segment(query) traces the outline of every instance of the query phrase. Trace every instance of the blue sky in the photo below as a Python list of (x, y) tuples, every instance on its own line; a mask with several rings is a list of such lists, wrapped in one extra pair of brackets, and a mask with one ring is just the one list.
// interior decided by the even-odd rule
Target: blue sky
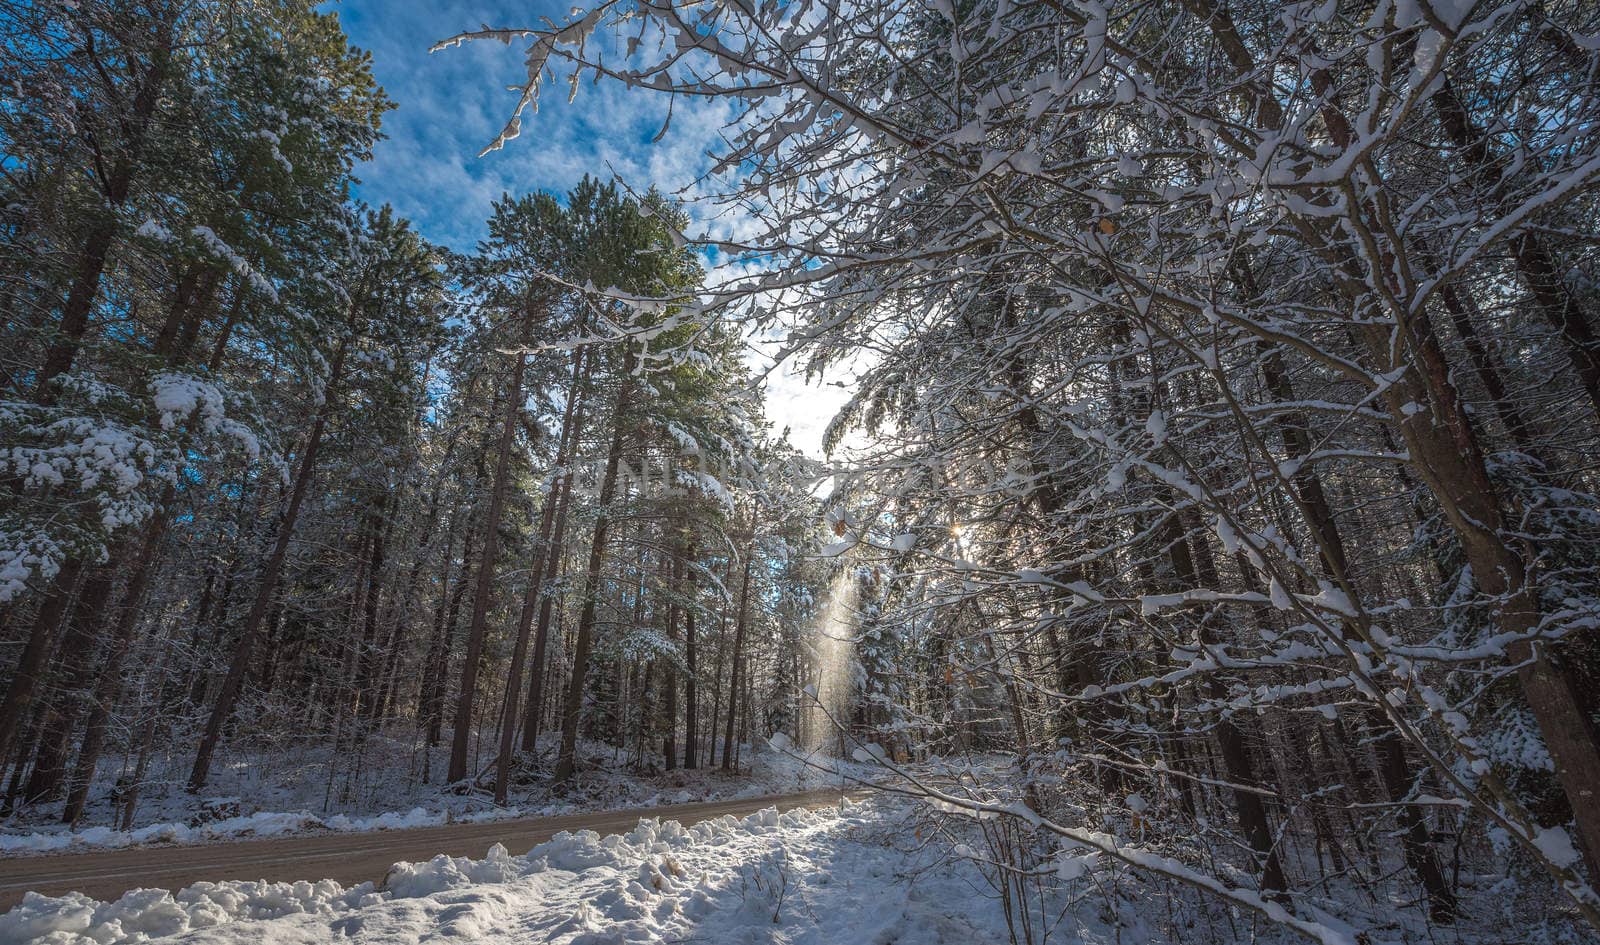
[[(668, 113), (668, 99), (659, 94), (584, 81), (574, 102), (567, 103), (565, 78), (551, 84), (538, 112), (524, 115), (521, 137), (480, 159), (476, 154), (497, 135), (518, 99), (506, 86), (523, 81), (525, 43), (474, 42), (430, 55), (431, 44), (467, 29), (539, 26), (541, 16), (564, 23), (572, 4), (478, 0), (338, 0), (323, 7), (337, 12), (352, 43), (372, 53), (374, 74), (399, 107), (387, 115), (374, 159), (359, 169), (359, 196), (371, 205), (390, 203), (429, 239), (468, 252), (482, 235), (492, 201), (502, 194), (568, 190), (587, 173), (606, 179), (615, 174), (639, 190), (654, 185), (671, 194), (692, 185), (711, 163), (706, 157), (733, 113), (727, 104), (679, 101), (673, 108), (672, 124), (659, 142), (653, 142)], [(768, 380), (768, 414), (778, 426), (790, 426), (794, 445), (818, 454), (822, 428), (846, 395), (837, 386), (807, 387), (795, 376), (779, 372)], [(722, 234), (739, 222), (716, 217), (713, 208), (700, 203), (690, 207), (695, 234), (709, 228)], [(613, 38), (603, 26), (590, 41), (611, 43)]]
[(373, 72), (399, 106), (384, 119), (386, 140), (360, 172), (360, 195), (371, 204), (390, 202), (432, 239), (466, 251), (481, 236), (491, 201), (506, 191), (568, 190), (587, 172), (604, 178), (616, 173), (637, 187), (653, 183), (672, 191), (689, 184), (709, 165), (703, 156), (729, 112), (724, 108), (678, 104), (672, 127), (659, 143), (651, 145), (668, 110), (665, 97), (585, 84), (575, 102), (566, 102), (564, 80), (555, 84), (536, 115), (525, 116), (523, 137), (481, 159), (475, 156), (499, 131), (518, 98), (505, 87), (523, 79), (524, 43), (475, 42), (429, 55), (430, 44), (463, 30), (492, 26), (538, 26), (541, 16), (563, 21), (571, 4), (461, 0), (402, 2), (398, 0), (344, 0), (324, 6), (336, 12), (354, 44), (373, 53)]

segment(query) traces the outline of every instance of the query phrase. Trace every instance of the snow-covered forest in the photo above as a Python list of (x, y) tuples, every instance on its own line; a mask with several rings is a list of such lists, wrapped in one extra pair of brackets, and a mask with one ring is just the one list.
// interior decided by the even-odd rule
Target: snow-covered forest
[[(984, 0), (613, 2), (442, 39), (434, 56), (480, 41), (526, 48), (525, 73), (480, 76), (513, 92), (492, 151), (530, 147), (541, 96), (582, 97), (595, 85), (730, 108), (711, 173), (677, 193), (588, 178), (571, 192), (506, 195), (473, 253), (433, 246), (393, 213), (352, 199), (354, 169), (379, 141), (388, 100), (332, 15), (302, 1), (100, 3), (4, 3), (0, 461), (0, 774), (10, 823), (134, 826), (153, 790), (201, 806), (216, 784), (292, 758), (328, 813), (397, 788), (506, 802), (567, 791), (602, 764), (645, 776), (712, 767), (734, 778), (760, 752), (807, 758), (916, 801), (915, 841), (974, 872), (1012, 942), (1044, 943), (1104, 876), (1144, 886), (1138, 924), (1103, 905), (1097, 923), (1157, 940), (1580, 942), (1600, 933), (1600, 361), (1600, 5), (1562, 1)], [(820, 458), (805, 456), (767, 423), (757, 339), (817, 377), (855, 379)]]
[(332, 18), (300, 3), (127, 5), (113, 3), (16, 7), (6, 70), (23, 93), (7, 109), (3, 597), (6, 688), (0, 723), (9, 812), (49, 805), (65, 823), (134, 823), (143, 786), (181, 757), (188, 791), (201, 794), (234, 748), (285, 753), (327, 747), (318, 790), (337, 808), (379, 763), (415, 781), (482, 786), (504, 802), (519, 758), (547, 736), (556, 781), (572, 774), (579, 735), (625, 750), (636, 765), (732, 768), (752, 731), (778, 724), (807, 670), (783, 628), (798, 626), (826, 569), (800, 552), (823, 527), (804, 458), (767, 434), (734, 328), (683, 318), (680, 304), (634, 306), (593, 289), (653, 298), (692, 293), (704, 275), (698, 256), (672, 241), (682, 216), (665, 198), (587, 180), (570, 194), (508, 197), (496, 205), (487, 240), (470, 256), (428, 245), (401, 220), (349, 200), (352, 165), (374, 144), (388, 102)]

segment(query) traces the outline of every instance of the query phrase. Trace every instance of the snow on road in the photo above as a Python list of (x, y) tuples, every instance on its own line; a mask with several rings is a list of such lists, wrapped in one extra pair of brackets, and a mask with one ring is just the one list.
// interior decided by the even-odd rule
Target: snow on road
[(981, 894), (982, 879), (965, 863), (943, 863), (938, 870), (920, 871), (934, 853), (900, 841), (894, 808), (881, 802), (840, 808), (780, 813), (770, 808), (741, 820), (726, 817), (685, 828), (675, 821), (643, 820), (628, 834), (603, 837), (589, 831), (561, 835), (517, 857), (496, 844), (483, 860), (438, 856), (428, 863), (396, 864), (381, 892), (368, 883), (347, 890), (336, 883), (200, 883), (176, 893), (141, 889), (106, 904), (76, 894), (54, 899), (33, 894), (0, 919), (0, 943), (117, 943), (169, 938), (193, 945), (317, 944), (351, 939), (397, 943), (450, 942), (592, 945), (645, 941), (723, 943), (967, 945), (1006, 940), (1002, 917)]

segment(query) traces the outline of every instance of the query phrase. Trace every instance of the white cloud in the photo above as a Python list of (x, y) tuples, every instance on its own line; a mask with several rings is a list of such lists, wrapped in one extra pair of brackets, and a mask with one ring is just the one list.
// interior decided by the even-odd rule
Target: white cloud
[[(672, 121), (661, 142), (651, 143), (668, 117), (669, 103), (664, 95), (630, 92), (613, 83), (581, 84), (575, 102), (565, 100), (565, 82), (553, 83), (537, 114), (525, 115), (522, 137), (502, 150), (477, 158), (511, 114), (517, 96), (506, 87), (524, 79), (524, 50), (521, 43), (474, 42), (429, 55), (430, 44), (462, 30), (491, 26), (538, 25), (542, 16), (561, 21), (569, 10), (555, 4), (441, 2), (414, 4), (398, 15), (393, 0), (347, 0), (327, 7), (338, 12), (354, 43), (373, 52), (374, 73), (400, 107), (385, 117), (384, 130), (390, 138), (378, 145), (374, 159), (359, 169), (361, 197), (373, 203), (390, 202), (433, 239), (467, 251), (483, 234), (491, 202), (503, 193), (570, 189), (586, 174), (606, 178), (615, 173), (637, 189), (655, 185), (671, 193), (693, 184), (711, 164), (705, 156), (732, 115), (729, 104), (697, 100), (672, 103)], [(597, 35), (594, 41), (610, 43), (619, 57), (623, 46), (616, 37)], [(719, 228), (707, 206), (704, 225)], [(704, 195), (700, 187), (688, 196)]]
[[(796, 369), (791, 362), (771, 370), (766, 376), (765, 385), (767, 415), (775, 431), (789, 430), (791, 444), (812, 456), (821, 457), (823, 435), (830, 420), (852, 395), (837, 379), (817, 379), (807, 382), (802, 371)], [(764, 367), (771, 361), (752, 357), (752, 362)]]
[[(480, 159), (475, 155), (495, 137), (515, 106), (516, 94), (505, 88), (524, 79), (524, 43), (474, 42), (429, 55), (430, 44), (466, 29), (539, 25), (541, 16), (562, 23), (570, 8), (558, 4), (448, 1), (410, 4), (399, 13), (393, 0), (343, 0), (326, 8), (337, 10), (353, 43), (372, 52), (374, 73), (400, 107), (385, 118), (386, 139), (377, 146), (374, 159), (358, 170), (360, 197), (372, 204), (390, 203), (428, 238), (466, 252), (483, 236), (492, 202), (503, 194), (570, 190), (586, 173), (604, 179), (614, 174), (637, 191), (651, 186), (683, 196), (691, 218), (690, 235), (732, 240), (752, 233), (753, 222), (711, 199), (728, 182), (703, 180), (724, 129), (736, 114), (732, 102), (684, 98), (670, 103), (665, 94), (626, 89), (615, 83), (580, 84), (575, 101), (567, 102), (564, 77), (549, 86), (537, 113), (524, 114), (521, 137)], [(808, 384), (789, 364), (767, 375), (768, 415), (777, 431), (789, 427), (793, 445), (819, 456), (823, 429), (850, 394), (830, 378)], [(609, 43), (607, 59), (620, 60), (624, 41), (601, 31), (591, 41)], [(654, 141), (671, 107), (671, 122), (659, 143)], [(751, 362), (763, 368), (771, 359), (757, 354)]]

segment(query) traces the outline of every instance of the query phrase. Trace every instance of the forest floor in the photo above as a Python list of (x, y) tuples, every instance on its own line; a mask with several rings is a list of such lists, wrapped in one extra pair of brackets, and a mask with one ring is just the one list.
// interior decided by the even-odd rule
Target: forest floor
[[(0, 944), (107, 945), (173, 937), (189, 945), (329, 945), (337, 941), (606, 945), (647, 942), (711, 945), (979, 945), (1014, 942), (1042, 945), (1285, 945), (1308, 940), (1175, 881), (1072, 846), (1020, 839), (997, 822), (953, 816), (929, 805), (877, 793), (864, 802), (680, 823), (632, 813), (580, 821), (593, 829), (557, 834), (518, 857), (509, 854), (542, 837), (527, 823), (491, 825), (490, 819), (635, 808), (833, 788), (871, 775), (868, 765), (830, 761), (833, 771), (816, 769), (782, 753), (775, 746), (743, 753), (745, 773), (636, 771), (625, 756), (585, 746), (585, 771), (560, 794), (539, 777), (520, 783), (506, 808), (422, 784), (399, 751), (333, 767), (335, 813), (292, 812), (319, 801), (329, 773), (310, 752), (294, 767), (284, 753), (230, 759), (218, 782), (247, 813), (191, 827), (170, 819), (123, 834), (95, 827), (52, 843), (58, 853), (163, 841), (202, 842), (302, 833), (323, 835), (267, 844), (342, 843), (332, 832), (455, 823), (472, 842), (432, 846), (458, 855), (395, 865), (381, 882), (235, 880), (229, 877), (291, 873), (192, 870), (164, 882), (183, 889), (102, 889), (103, 901), (77, 891), (52, 898), (32, 893), (0, 919)], [(1360, 888), (1340, 879), (1296, 882), (1295, 913), (1320, 929), (1322, 945), (1576, 945), (1593, 941), (1558, 902), (1533, 894), (1525, 876), (1463, 868), (1456, 875), (1464, 917), (1452, 927), (1433, 925), (1424, 914), (1397, 853), (1376, 852), (1386, 881)], [(1088, 784), (1067, 784), (1070, 820), (1125, 845), (1133, 859), (1177, 855), (1193, 840), (1104, 807)], [(1007, 774), (998, 758), (914, 766), (936, 782), (958, 771), (965, 783), (1000, 789)], [(392, 851), (392, 859), (430, 855), (395, 833), (348, 840), (348, 853)], [(189, 798), (177, 778), (140, 809), (162, 817), (218, 798)], [(24, 821), (7, 843), (44, 852), (59, 834), (33, 829)], [(1321, 874), (1286, 847), (1289, 868), (1298, 878)], [(291, 875), (379, 876), (378, 865), (359, 873), (299, 870)], [(1251, 877), (1219, 861), (1228, 881), (1249, 888)], [(686, 808), (668, 815), (693, 821), (721, 811)], [(416, 805), (402, 814), (382, 804), (390, 796)], [(770, 802), (723, 807), (738, 814)], [(253, 846), (243, 843), (214, 848), (220, 854)]]
[[(862, 767), (823, 759), (824, 770), (767, 749), (741, 746), (739, 773), (723, 772), (720, 767), (667, 771), (636, 766), (627, 755), (596, 744), (580, 743), (581, 771), (566, 785), (551, 784), (555, 738), (544, 739), (538, 770), (513, 780), (507, 804), (495, 805), (488, 790), (453, 791), (440, 784), (448, 759), (448, 746), (428, 749), (396, 739), (373, 737), (361, 752), (336, 754), (321, 746), (277, 746), (220, 758), (208, 790), (195, 796), (184, 789), (188, 757), (157, 758), (143, 782), (132, 830), (113, 830), (113, 791), (119, 772), (112, 768), (94, 785), (85, 815), (75, 831), (60, 823), (60, 800), (21, 806), (0, 825), (0, 854), (55, 853), (167, 843), (201, 843), (326, 831), (353, 832), (423, 827), (788, 794), (842, 784), (837, 773), (866, 775)], [(492, 784), (492, 769), (478, 781)]]
[(361, 833), (317, 833), (283, 837), (253, 838), (199, 845), (171, 845), (66, 852), (51, 856), (0, 857), (0, 913), (17, 905), (31, 892), (46, 896), (63, 896), (74, 892), (110, 902), (140, 887), (179, 890), (195, 883), (250, 879), (286, 883), (332, 879), (348, 887), (368, 881), (381, 884), (395, 862), (426, 861), (437, 855), (480, 856), (495, 842), (520, 852), (566, 831), (592, 830), (602, 834), (625, 833), (646, 816), (675, 820), (687, 826), (727, 815), (743, 817), (771, 806), (785, 811), (799, 807), (837, 806), (844, 795), (836, 789), (753, 799), (697, 802), (642, 810), (609, 811)]
[[(1072, 945), (1227, 945), (1308, 941), (1260, 919), (1117, 864), (1068, 853), (1039, 865), (1059, 883), (1008, 920), (989, 863), (933, 826), (922, 805), (880, 797), (862, 803), (719, 818), (688, 826), (644, 818), (631, 831), (603, 837), (591, 831), (562, 833), (516, 857), (496, 842), (481, 860), (440, 855), (427, 862), (396, 864), (382, 884), (203, 882), (177, 892), (141, 889), (106, 903), (76, 893), (53, 899), (34, 895), (0, 918), (0, 943), (112, 945), (155, 939), (190, 945), (318, 945), (349, 940), (409, 945), (444, 943), (595, 945), (648, 942), (712, 945), (980, 945), (1018, 941)], [(1483, 945), (1529, 940), (1504, 937), (1492, 897), (1469, 906), (1474, 918), (1447, 929), (1429, 926), (1414, 906), (1399, 899), (1365, 903), (1319, 896), (1327, 910), (1303, 902), (1303, 914), (1318, 924), (1322, 945)], [(1331, 917), (1335, 910), (1358, 923)]]
[(176, 935), (185, 943), (316, 943), (350, 939), (396, 943), (469, 941), (483, 944), (537, 942), (583, 945), (635, 941), (875, 943), (980, 943), (1005, 939), (989, 915), (962, 916), (972, 910), (975, 876), (954, 870), (908, 884), (919, 861), (896, 845), (890, 821), (867, 806), (820, 812), (767, 810), (741, 820), (729, 817), (684, 828), (675, 822), (641, 821), (631, 832), (603, 838), (591, 832), (561, 835), (515, 858), (497, 843), (482, 860), (443, 857), (394, 867), (382, 892), (367, 883), (348, 890), (333, 882), (287, 884), (243, 883), (197, 884), (175, 895), (141, 891), (104, 904), (76, 895), (55, 899), (32, 897), (0, 919), (0, 941), (118, 943)]

